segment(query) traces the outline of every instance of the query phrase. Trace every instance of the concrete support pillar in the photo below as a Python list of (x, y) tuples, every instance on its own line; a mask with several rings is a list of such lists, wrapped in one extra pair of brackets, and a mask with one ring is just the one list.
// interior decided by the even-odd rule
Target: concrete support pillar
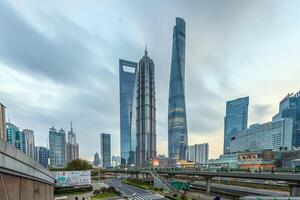
[(206, 178), (206, 191), (208, 195), (210, 194), (211, 186), (211, 178)]
[(299, 197), (300, 195), (300, 183), (289, 183), (290, 191), (290, 196), (295, 197)]
[(136, 179), (139, 179), (139, 173), (136, 173)]

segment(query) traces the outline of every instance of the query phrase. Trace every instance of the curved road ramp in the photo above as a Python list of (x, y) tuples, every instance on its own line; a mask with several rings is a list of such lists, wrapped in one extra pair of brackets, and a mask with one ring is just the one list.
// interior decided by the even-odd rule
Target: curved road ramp
[(54, 189), (54, 178), (51, 172), (34, 160), (13, 146), (7, 143), (0, 139), (0, 199), (3, 200), (54, 200), (54, 195), (53, 193)]

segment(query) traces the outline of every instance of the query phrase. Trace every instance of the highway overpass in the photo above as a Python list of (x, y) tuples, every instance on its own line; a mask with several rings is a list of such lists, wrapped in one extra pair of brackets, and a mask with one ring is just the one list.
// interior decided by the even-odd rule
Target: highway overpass
[(13, 146), (7, 143), (0, 139), (0, 200), (54, 200), (54, 178), (52, 174), (45, 168), (37, 162)]
[[(262, 174), (256, 173), (234, 172), (217, 172), (195, 171), (190, 171), (184, 170), (186, 171), (178, 170), (169, 170), (157, 169), (156, 172), (161, 175), (167, 175), (171, 177), (174, 177), (178, 175), (196, 177), (202, 177), (207, 180), (206, 181), (206, 187), (207, 193), (210, 193), (211, 181), (212, 178), (217, 177), (237, 178), (248, 179), (268, 180), (279, 181), (284, 181), (288, 184), (290, 188), (290, 192), (291, 196), (300, 196), (300, 175), (298, 174), (284, 174), (260, 173)], [(147, 170), (131, 169), (126, 170), (124, 169), (107, 169), (103, 171), (105, 172), (120, 173), (126, 174), (139, 175), (137, 174), (147, 173)]]

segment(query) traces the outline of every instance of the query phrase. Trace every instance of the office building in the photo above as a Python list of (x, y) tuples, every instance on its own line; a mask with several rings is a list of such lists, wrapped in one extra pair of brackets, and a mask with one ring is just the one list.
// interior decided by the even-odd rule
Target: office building
[(66, 162), (66, 135), (64, 130), (62, 129), (58, 131), (53, 127), (52, 126), (49, 130), (49, 149), (50, 165), (54, 167), (61, 167), (65, 166)]
[(96, 152), (94, 156), (93, 165), (94, 166), (99, 166), (100, 165), (100, 161), (99, 154)]
[(39, 162), (39, 163), (45, 167), (49, 166), (48, 165), (49, 152), (47, 148), (46, 147), (36, 146), (34, 149), (34, 156), (35, 160)]
[(134, 164), (135, 162), (136, 139), (135, 125), (136, 121), (134, 113), (136, 109), (133, 105), (136, 81), (137, 72), (137, 68), (138, 64), (135, 62), (128, 61), (120, 59), (119, 62), (119, 75), (120, 109), (120, 141), (121, 161), (122, 165), (127, 165)]
[(138, 75), (137, 79), (136, 108), (136, 134), (137, 138), (136, 145), (136, 165), (140, 167), (146, 166), (152, 159), (156, 158), (156, 123), (155, 92), (155, 71), (154, 64), (152, 60), (148, 55), (147, 49), (145, 49), (145, 54), (139, 63)]
[(68, 133), (68, 142), (66, 144), (66, 162), (69, 162), (73, 160), (79, 159), (79, 146), (77, 142), (76, 141), (76, 135), (74, 131), (73, 132), (72, 121), (71, 123), (71, 129)]
[(188, 144), (187, 120), (186, 117), (185, 92), (185, 44), (186, 30), (185, 21), (180, 18), (176, 18), (176, 24), (173, 29), (173, 39), (172, 52), (171, 69), (169, 91), (168, 119), (168, 148), (169, 158), (173, 158), (183, 160), (185, 159), (185, 155)]
[(224, 119), (224, 148), (223, 153), (226, 154), (230, 153), (230, 139), (241, 131), (246, 129), (247, 128), (248, 118), (248, 113), (249, 97), (242, 97), (244, 98), (240, 98), (226, 102), (226, 115)]
[(275, 150), (286, 149), (288, 150), (292, 148), (292, 142), (293, 122), (293, 118), (286, 118), (261, 124), (255, 124), (250, 126), (249, 128), (239, 132), (238, 134), (231, 139), (230, 144), (230, 153), (250, 151), (267, 150)]
[(289, 94), (285, 97), (283, 99), (280, 103), (279, 108), (279, 112), (273, 117), (273, 121), (276, 120), (284, 118), (292, 118), (293, 120), (293, 127), (292, 146), (295, 147), (300, 147), (300, 92), (299, 92), (295, 94), (291, 93)]
[(3, 141), (7, 141), (6, 135), (7, 136), (6, 128), (6, 124), (5, 111), (6, 107), (4, 105), (0, 103), (0, 139), (5, 140)]
[(100, 139), (100, 152), (102, 163), (102, 167), (105, 168), (110, 167), (111, 165), (111, 138), (110, 134), (102, 133), (101, 132)]
[[(6, 123), (6, 130), (7, 134), (6, 139), (7, 137), (7, 143), (14, 145), (16, 148), (21, 149), (21, 139), (20, 137), (21, 135), (18, 127), (11, 123)], [(25, 149), (25, 148), (26, 147), (22, 148)]]
[(24, 128), (22, 132), (25, 138), (25, 143), (24, 141), (25, 145), (25, 152), (29, 157), (34, 158), (35, 145), (34, 132), (33, 130), (25, 129)]

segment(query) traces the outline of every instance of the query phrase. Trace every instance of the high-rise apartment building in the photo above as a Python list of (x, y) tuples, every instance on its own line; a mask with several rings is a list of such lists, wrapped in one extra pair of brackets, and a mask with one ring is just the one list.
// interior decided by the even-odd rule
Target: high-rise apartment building
[(209, 151), (209, 147), (208, 143), (204, 143), (202, 144), (197, 144), (188, 146), (186, 152), (186, 156), (187, 160), (195, 162), (197, 164), (207, 164), (208, 162)]
[(24, 135), (25, 139), (25, 148), (24, 146), (26, 154), (32, 158), (34, 158), (35, 145), (34, 132), (33, 130), (25, 129), (23, 129), (22, 134)]
[(145, 54), (139, 63), (138, 75), (137, 79), (136, 102), (136, 135), (137, 139), (136, 144), (136, 165), (142, 167), (147, 165), (150, 160), (156, 158), (156, 123), (155, 92), (155, 71), (154, 64), (152, 60), (148, 55), (147, 49), (145, 49)]
[(193, 145), (191, 145), (187, 147), (186, 154), (186, 160), (195, 162), (195, 146)]
[(36, 146), (34, 149), (34, 156), (35, 160), (39, 162), (39, 163), (45, 167), (49, 166), (48, 165), (49, 152), (47, 148), (46, 147)]
[(168, 148), (169, 158), (181, 159), (185, 159), (185, 155), (188, 144), (187, 120), (186, 117), (185, 92), (185, 46), (186, 28), (185, 21), (181, 18), (176, 18), (176, 24), (173, 29), (173, 41), (172, 50), (171, 71), (170, 76), (169, 95), (168, 118)]
[(230, 144), (230, 153), (234, 153), (248, 151), (271, 150), (278, 150), (285, 149), (290, 150), (292, 146), (293, 121), (292, 118), (285, 118), (277, 120), (261, 124), (256, 124), (252, 125), (247, 129), (241, 131), (235, 136), (231, 139)]
[(62, 129), (58, 131), (53, 127), (51, 127), (49, 131), (49, 149), (50, 165), (56, 167), (61, 167), (65, 166), (66, 162), (66, 135), (64, 130)]
[(293, 120), (293, 127), (292, 146), (295, 147), (300, 147), (300, 92), (299, 92), (295, 94), (291, 93), (289, 94), (285, 97), (283, 99), (280, 103), (279, 108), (279, 112), (273, 117), (273, 121), (280, 119), (287, 118), (292, 118)]
[(7, 141), (6, 123), (5, 112), (6, 107), (2, 104), (0, 102), (0, 139), (5, 140), (3, 141)]
[(94, 166), (99, 166), (100, 162), (99, 154), (96, 152), (94, 156), (93, 165)]
[(209, 151), (209, 147), (208, 143), (204, 143), (202, 144), (195, 144), (195, 163), (198, 164), (207, 164), (208, 162)]
[(249, 97), (242, 97), (244, 98), (240, 98), (226, 102), (226, 115), (224, 119), (224, 154), (226, 154), (230, 153), (230, 142), (231, 138), (238, 134), (241, 131), (246, 129), (247, 128), (248, 118), (248, 113)]
[(136, 121), (134, 113), (136, 109), (133, 104), (134, 98), (137, 72), (137, 68), (138, 64), (135, 62), (128, 61), (120, 59), (119, 62), (119, 75), (120, 109), (120, 140), (121, 162), (122, 165), (129, 165), (135, 163), (136, 137), (135, 125)]
[(72, 121), (71, 124), (71, 129), (68, 133), (68, 142), (66, 144), (66, 162), (71, 162), (69, 161), (75, 160), (79, 158), (79, 146), (77, 142), (76, 144), (76, 135), (74, 131), (73, 132)]
[(100, 139), (100, 153), (102, 161), (102, 167), (106, 168), (111, 166), (111, 138), (110, 134), (102, 133), (101, 132)]

